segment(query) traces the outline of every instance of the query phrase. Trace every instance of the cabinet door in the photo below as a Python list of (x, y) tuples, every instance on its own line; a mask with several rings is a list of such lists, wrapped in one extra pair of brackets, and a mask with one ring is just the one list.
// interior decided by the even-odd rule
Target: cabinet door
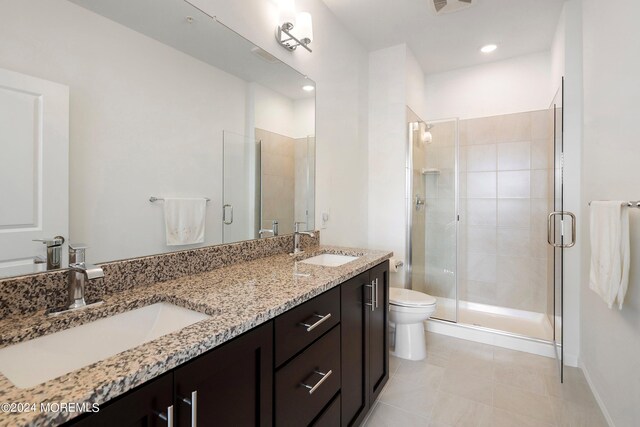
[(200, 427), (213, 426), (268, 426), (272, 425), (273, 381), (273, 327), (271, 321), (223, 345), (177, 369), (174, 374), (176, 407), (178, 426), (185, 427), (195, 425)]
[(369, 409), (369, 403), (367, 395), (366, 357), (368, 344), (368, 333), (367, 326), (371, 308), (366, 305), (371, 300), (371, 292), (368, 286), (369, 280), (369, 273), (365, 272), (341, 284), (341, 319), (342, 379), (341, 426), (359, 425)]
[(373, 287), (375, 295), (374, 307), (369, 316), (369, 344), (368, 348), (369, 384), (369, 402), (372, 406), (388, 380), (389, 374), (388, 319), (388, 274), (389, 270), (388, 265), (388, 261), (385, 262), (369, 270), (369, 285)]
[(173, 403), (173, 373), (168, 373), (127, 393), (101, 408), (99, 412), (88, 415), (77, 421), (73, 420), (67, 424), (76, 427), (110, 427), (114, 426), (129, 427), (167, 427), (167, 422), (161, 419), (159, 414), (166, 416), (168, 409)]

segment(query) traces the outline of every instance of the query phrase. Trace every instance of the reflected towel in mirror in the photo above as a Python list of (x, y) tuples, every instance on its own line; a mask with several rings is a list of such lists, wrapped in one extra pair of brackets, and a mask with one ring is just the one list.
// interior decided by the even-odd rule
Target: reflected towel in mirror
[(206, 198), (164, 198), (164, 205), (166, 244), (169, 246), (195, 244), (204, 242), (205, 228)]

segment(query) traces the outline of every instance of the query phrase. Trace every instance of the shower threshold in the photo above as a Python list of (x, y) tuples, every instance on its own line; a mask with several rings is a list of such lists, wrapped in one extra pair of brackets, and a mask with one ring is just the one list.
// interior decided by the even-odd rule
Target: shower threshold
[[(553, 340), (553, 330), (546, 314), (522, 310), (463, 301), (459, 301), (457, 324), (480, 328), (516, 336), (549, 342)], [(438, 297), (438, 309), (432, 318), (447, 321), (455, 320), (455, 299)]]

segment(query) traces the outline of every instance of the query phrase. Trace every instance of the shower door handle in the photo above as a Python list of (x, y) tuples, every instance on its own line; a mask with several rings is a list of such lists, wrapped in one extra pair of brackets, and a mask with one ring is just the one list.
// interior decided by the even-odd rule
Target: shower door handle
[[(227, 204), (223, 205), (223, 223), (227, 225), (229, 225), (233, 223), (233, 206), (230, 204)], [(227, 208), (230, 208), (230, 215), (229, 219), (227, 219)]]
[[(549, 244), (554, 247), (563, 248), (570, 248), (574, 246), (576, 242), (576, 216), (572, 212), (566, 211), (555, 211), (548, 214), (547, 225), (547, 239)], [(556, 243), (554, 238), (552, 235), (552, 226), (553, 220), (555, 216), (560, 216), (562, 221), (562, 217), (567, 216), (571, 217), (571, 241), (568, 243)], [(564, 238), (564, 226), (562, 226), (561, 234)]]

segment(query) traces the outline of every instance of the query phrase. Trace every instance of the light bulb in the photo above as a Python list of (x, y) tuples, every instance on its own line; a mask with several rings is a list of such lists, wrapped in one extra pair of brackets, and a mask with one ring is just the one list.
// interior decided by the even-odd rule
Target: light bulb
[(294, 28), (294, 32), (297, 37), (301, 40), (308, 44), (313, 41), (312, 16), (307, 12), (301, 12), (296, 15), (296, 19)]

